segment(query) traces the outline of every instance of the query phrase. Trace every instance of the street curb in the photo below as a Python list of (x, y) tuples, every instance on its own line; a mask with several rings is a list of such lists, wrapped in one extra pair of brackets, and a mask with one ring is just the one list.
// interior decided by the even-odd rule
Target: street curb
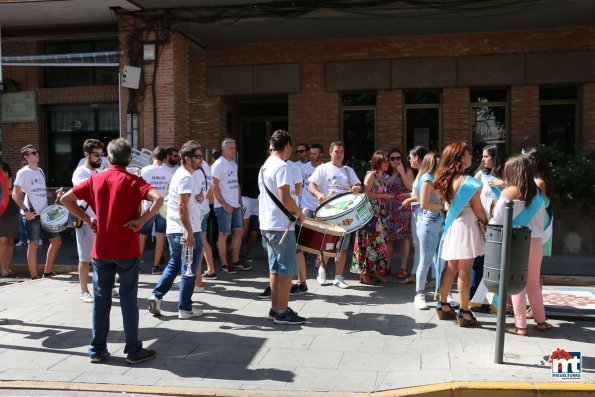
[(113, 384), (100, 384), (65, 382), (35, 381), (0, 381), (0, 390), (30, 390), (73, 391), (115, 393), (131, 393), (166, 396), (189, 396), (270, 397), (291, 395), (293, 397), (332, 397), (336, 396), (355, 397), (371, 396), (388, 397), (414, 396), (419, 397), (443, 397), (476, 396), (480, 394), (484, 397), (507, 397), (528, 396), (532, 397), (553, 396), (559, 397), (572, 396), (591, 396), (595, 391), (595, 384), (532, 383), (528, 382), (454, 382), (367, 393), (281, 390), (240, 390), (220, 388), (194, 388), (159, 386), (148, 386)]

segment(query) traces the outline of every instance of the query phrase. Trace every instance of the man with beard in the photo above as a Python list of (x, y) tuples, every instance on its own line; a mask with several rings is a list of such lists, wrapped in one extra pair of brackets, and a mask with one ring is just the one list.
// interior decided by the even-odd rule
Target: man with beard
[[(95, 238), (95, 233), (88, 224), (84, 223), (80, 228), (75, 229), (78, 255), (79, 259), (78, 271), (81, 290), (80, 297), (81, 301), (88, 303), (93, 303), (93, 298), (89, 292), (88, 287), (88, 277), (91, 260), (91, 252)], [(102, 158), (105, 145), (100, 141), (96, 139), (86, 139), (83, 145), (84, 157), (84, 163), (75, 170), (72, 177), (73, 186), (77, 186), (88, 179), (93, 175), (98, 172), (102, 165)], [(95, 218), (95, 214), (89, 204), (83, 200), (78, 200), (76, 204), (84, 210), (90, 217)]]
[(178, 149), (172, 146), (165, 148), (165, 150), (167, 154), (167, 158), (163, 161), (163, 165), (170, 169), (172, 174), (176, 171), (180, 164), (180, 160), (179, 151)]

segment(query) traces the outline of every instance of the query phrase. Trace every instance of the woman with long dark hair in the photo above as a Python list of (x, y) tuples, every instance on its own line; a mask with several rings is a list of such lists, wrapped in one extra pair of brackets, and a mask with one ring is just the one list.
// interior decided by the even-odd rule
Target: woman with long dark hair
[(411, 209), (403, 206), (403, 201), (409, 198), (414, 178), (412, 170), (405, 164), (401, 150), (397, 148), (393, 148), (388, 152), (389, 158), (389, 164), (387, 172), (384, 177), (384, 182), (388, 191), (393, 197), (388, 202), (388, 209), (389, 215), (387, 223), (387, 231), (386, 236), (388, 252), (388, 270), (390, 273), (392, 256), (394, 250), (394, 245), (397, 240), (400, 244), (400, 248), (401, 266), (397, 278), (402, 279), (407, 279), (407, 260), (410, 248), (411, 226)]
[(512, 296), (512, 301), (516, 325), (506, 328), (507, 333), (523, 336), (527, 336), (527, 323), (526, 302), (527, 297), (533, 310), (534, 320), (539, 331), (545, 331), (553, 327), (546, 320), (540, 281), (540, 274), (543, 252), (542, 238), (544, 231), (544, 199), (534, 181), (533, 165), (528, 157), (523, 155), (517, 155), (510, 158), (506, 163), (504, 173), (508, 186), (502, 193), (494, 209), (494, 215), (490, 223), (497, 224), (503, 224), (505, 213), (504, 204), (506, 200), (513, 200), (513, 226), (525, 226), (531, 228), (531, 238), (528, 267), (527, 282), (525, 289), (518, 294)]
[[(441, 280), (439, 291), (440, 298), (437, 307), (437, 313), (440, 320), (451, 319), (456, 316), (459, 326), (464, 327), (475, 325), (477, 321), (469, 310), (471, 269), (475, 258), (485, 254), (485, 240), (478, 222), (487, 225), (487, 219), (480, 200), (480, 189), (482, 185), (480, 181), (464, 173), (471, 166), (472, 158), (469, 146), (463, 142), (455, 142), (450, 144), (443, 150), (442, 157), (434, 182), (435, 189), (445, 202), (445, 207), (448, 211), (442, 241), (441, 258), (447, 261), (447, 266), (442, 272), (437, 265), (437, 280)], [(447, 300), (454, 278), (458, 271), (458, 288), (460, 296), (460, 311), (457, 315)]]
[(382, 174), (388, 170), (388, 158), (383, 151), (378, 150), (374, 153), (370, 162), (371, 168), (364, 180), (363, 193), (367, 194), (373, 209), (373, 217), (366, 225), (357, 230), (352, 261), (351, 272), (360, 274), (360, 282), (371, 286), (377, 281), (384, 281), (383, 274), (388, 262), (385, 240), (386, 221), (387, 215), (385, 202), (393, 196), (387, 193)]

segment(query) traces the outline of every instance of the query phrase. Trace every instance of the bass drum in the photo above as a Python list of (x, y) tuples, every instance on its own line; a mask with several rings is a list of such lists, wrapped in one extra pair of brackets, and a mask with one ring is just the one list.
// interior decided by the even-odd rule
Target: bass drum
[(58, 204), (54, 204), (47, 207), (42, 210), (40, 215), (40, 219), (41, 225), (45, 230), (49, 232), (58, 233), (64, 231), (68, 227), (69, 217), (69, 211), (63, 206)]
[(348, 234), (362, 227), (372, 219), (373, 213), (372, 207), (365, 193), (355, 194), (348, 192), (333, 197), (319, 206), (314, 213), (314, 217), (318, 220), (322, 220), (341, 227), (345, 229)]

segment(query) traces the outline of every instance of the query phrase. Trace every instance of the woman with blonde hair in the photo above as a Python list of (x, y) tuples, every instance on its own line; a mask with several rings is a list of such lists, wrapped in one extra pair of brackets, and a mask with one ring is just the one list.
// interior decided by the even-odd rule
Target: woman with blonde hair
[(540, 273), (543, 254), (542, 238), (544, 234), (544, 199), (534, 180), (533, 164), (528, 156), (522, 155), (517, 155), (510, 158), (505, 165), (504, 174), (508, 187), (502, 191), (499, 199), (494, 208), (494, 215), (490, 223), (497, 224), (503, 224), (505, 213), (504, 204), (507, 199), (513, 200), (513, 227), (525, 226), (531, 228), (531, 238), (528, 267), (527, 282), (525, 289), (518, 294), (512, 296), (512, 300), (515, 320), (515, 325), (505, 329), (507, 333), (523, 336), (527, 335), (526, 298), (528, 298), (532, 308), (535, 322), (539, 331), (545, 331), (553, 327), (546, 321), (545, 312), (540, 282)]
[[(478, 221), (483, 225), (487, 225), (487, 219), (480, 200), (481, 181), (465, 174), (465, 170), (471, 166), (472, 158), (469, 146), (463, 142), (455, 142), (450, 144), (443, 150), (442, 157), (435, 179), (434, 186), (439, 195), (445, 202), (445, 207), (448, 211), (442, 238), (439, 257), (448, 262), (443, 272), (437, 264), (437, 280), (441, 280), (439, 290), (439, 301), (437, 307), (438, 317), (443, 320), (456, 318), (460, 327), (474, 326), (478, 322), (469, 310), (471, 269), (475, 258), (485, 254), (485, 239)], [(448, 294), (455, 276), (458, 272), (458, 287), (460, 298), (460, 307), (458, 315), (447, 301)]]
[(437, 255), (437, 250), (444, 218), (443, 213), (443, 204), (434, 188), (434, 176), (440, 161), (440, 154), (432, 151), (424, 156), (422, 164), (419, 170), (416, 189), (419, 193), (419, 200), (420, 210), (416, 218), (416, 225), (415, 229), (419, 243), (420, 258), (416, 274), (416, 295), (414, 299), (414, 304), (417, 309), (424, 310), (429, 308), (425, 299), (425, 291), (426, 279), (433, 262), (438, 260)]

